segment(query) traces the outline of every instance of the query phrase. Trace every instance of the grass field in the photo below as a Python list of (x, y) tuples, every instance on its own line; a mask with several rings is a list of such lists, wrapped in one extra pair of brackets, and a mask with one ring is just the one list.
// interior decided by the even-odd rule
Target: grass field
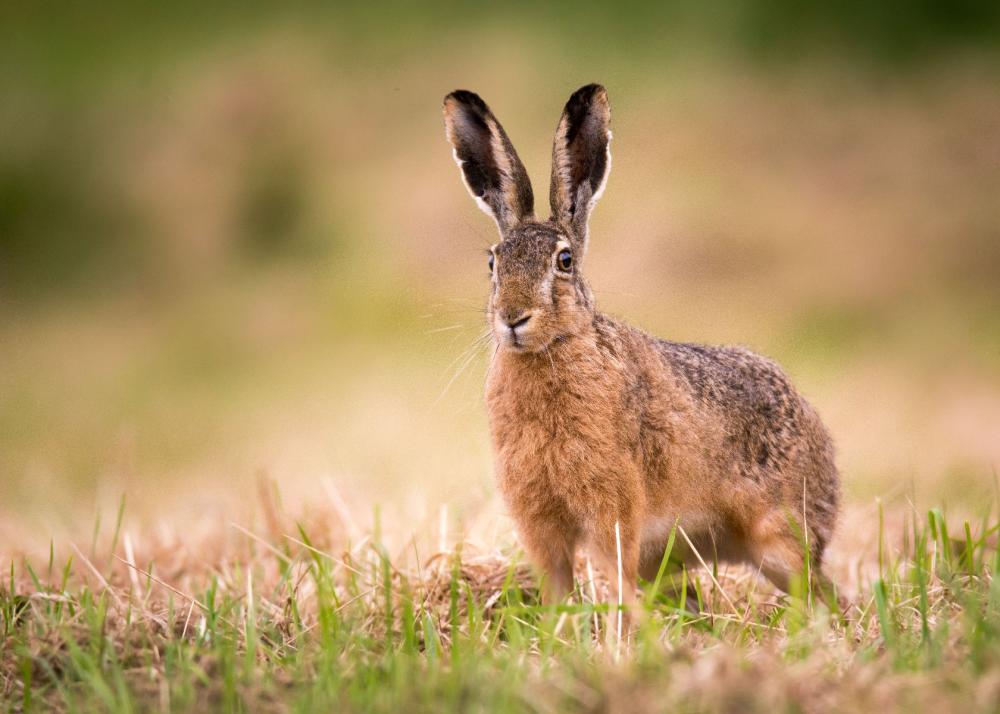
[(299, 522), (282, 511), (271, 484), (261, 482), (261, 515), (255, 523), (204, 524), (199, 532), (130, 533), (114, 521), (95, 528), (92, 544), (73, 545), (70, 556), (16, 564), (0, 593), (2, 694), (8, 710), (443, 711), (885, 711), (996, 711), (1000, 700), (1000, 594), (997, 503), (991, 503), (972, 521), (950, 520), (937, 508), (926, 513), (853, 507), (847, 514), (840, 552), (826, 569), (841, 586), (842, 613), (803, 597), (776, 595), (748, 570), (674, 572), (664, 560), (662, 582), (647, 584), (642, 596), (643, 616), (630, 637), (619, 638), (615, 608), (608, 608), (606, 583), (582, 556), (577, 565), (578, 589), (568, 605), (540, 606), (534, 579), (509, 546), (467, 540), (449, 531), (446, 511), (437, 526), (390, 545), (375, 531), (361, 531), (328, 482), (328, 500)]
[[(904, 11), (862, 3), (714, 2), (512, 5), (293, 3), (109, 3), (101, 13), (37, 3), (0, 8), (0, 696), (0, 710), (691, 711), (1000, 711), (1000, 586), (998, 582), (1000, 416), (1000, 15), (989, 3), (913, 4)], [(746, 569), (663, 574), (686, 591), (646, 585), (639, 627), (629, 642), (619, 641), (603, 578), (580, 556), (573, 602), (545, 609), (494, 487), (482, 385), (488, 357), (481, 344), (487, 249), (496, 233), (462, 188), (441, 127), (441, 99), (458, 86), (480, 91), (504, 124), (543, 197), (557, 113), (571, 90), (593, 80), (607, 85), (613, 108), (613, 172), (593, 219), (586, 269), (601, 308), (671, 340), (743, 344), (780, 362), (835, 436), (846, 506), (824, 568), (840, 588), (843, 611), (777, 592)]]

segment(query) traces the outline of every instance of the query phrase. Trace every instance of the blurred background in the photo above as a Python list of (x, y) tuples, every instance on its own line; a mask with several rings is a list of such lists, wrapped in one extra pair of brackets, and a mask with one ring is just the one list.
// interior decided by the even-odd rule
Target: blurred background
[(821, 412), (836, 438), (849, 501), (912, 497), (926, 504), (971, 504), (993, 492), (1000, 455), (1000, 5), (994, 2), (801, 3), (788, 0), (649, 3), (318, 3), (129, 3), (4, 3), (0, 20), (0, 541), (12, 547), (87, 527), (101, 508), (109, 519), (124, 494), (130, 517), (148, 523), (237, 518), (249, 508), (260, 479), (274, 479), (286, 503), (302, 509), (335, 489), (369, 523), (374, 507), (412, 531), (435, 522), (442, 502), (459, 518), (495, 506), (482, 385), (488, 353), (470, 347), (482, 330), (487, 280), (485, 249), (496, 239), (494, 226), (468, 198), (443, 135), (440, 101), (459, 86), (480, 92), (504, 124), (543, 197), (547, 194), (551, 140), (561, 107), (572, 90), (594, 80), (607, 85), (613, 105), (614, 170), (594, 218), (586, 269), (602, 308), (670, 339), (744, 344), (779, 360)]

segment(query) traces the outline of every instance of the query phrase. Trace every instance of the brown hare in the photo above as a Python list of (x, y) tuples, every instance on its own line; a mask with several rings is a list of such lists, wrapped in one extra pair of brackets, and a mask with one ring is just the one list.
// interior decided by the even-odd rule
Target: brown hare
[[(633, 602), (639, 577), (655, 577), (670, 533), (677, 523), (683, 558), (749, 563), (786, 592), (792, 576), (804, 570), (806, 545), (813, 573), (817, 575), (838, 514), (839, 482), (831, 439), (818, 416), (776, 364), (743, 348), (706, 346), (657, 339), (598, 311), (581, 269), (587, 252), (589, 214), (605, 187), (610, 167), (610, 106), (605, 88), (592, 83), (571, 94), (554, 134), (549, 220), (535, 218), (532, 189), (526, 171), (500, 123), (478, 95), (460, 89), (444, 98), (445, 131), (469, 192), (499, 226), (500, 240), (490, 251), (491, 289), (486, 315), (496, 346), (487, 381), (486, 394), (498, 484), (527, 551), (546, 576), (546, 599), (561, 599), (573, 589), (573, 564), (577, 546), (585, 546), (610, 576), (614, 595)], [(622, 592), (616, 590), (618, 563), (624, 572)]]

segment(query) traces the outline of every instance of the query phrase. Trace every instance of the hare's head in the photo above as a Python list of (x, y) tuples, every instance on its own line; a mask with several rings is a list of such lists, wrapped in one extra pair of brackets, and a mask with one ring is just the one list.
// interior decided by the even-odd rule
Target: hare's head
[(576, 91), (570, 98), (559, 121), (554, 142), (550, 200), (552, 215), (546, 222), (535, 218), (531, 185), (523, 165), (500, 124), (480, 96), (462, 89), (449, 94), (444, 101), (445, 130), (466, 185), (478, 205), (497, 222), (501, 240), (491, 248), (488, 260), (493, 282), (487, 312), (490, 326), (500, 346), (519, 352), (544, 351), (553, 341), (573, 334), (581, 323), (589, 322), (593, 308), (591, 293), (580, 271), (586, 249), (589, 214), (604, 187), (610, 167), (610, 108), (605, 88), (592, 83)]

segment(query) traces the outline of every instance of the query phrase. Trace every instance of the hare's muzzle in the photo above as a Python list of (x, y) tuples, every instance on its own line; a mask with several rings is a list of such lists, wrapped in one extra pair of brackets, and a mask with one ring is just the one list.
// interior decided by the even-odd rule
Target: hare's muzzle
[(518, 350), (525, 349), (524, 340), (532, 326), (533, 312), (507, 309), (497, 310), (494, 320), (494, 330), (498, 339), (504, 346)]

